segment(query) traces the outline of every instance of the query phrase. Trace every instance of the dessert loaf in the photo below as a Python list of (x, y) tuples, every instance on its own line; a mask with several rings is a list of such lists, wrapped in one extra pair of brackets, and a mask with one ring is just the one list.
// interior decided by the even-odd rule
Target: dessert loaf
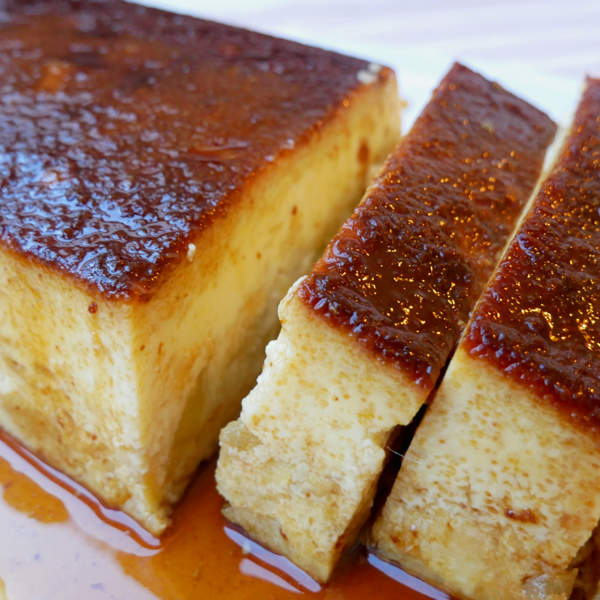
[(229, 504), (224, 514), (265, 544), (283, 553), (322, 582), (328, 579), (342, 551), (353, 544), (369, 513), (391, 433), (396, 426), (409, 424), (433, 388), (538, 178), (555, 126), (544, 113), (458, 63), (448, 72), (412, 128), (387, 161), (351, 218), (344, 224), (310, 274), (292, 287), (278, 308), (282, 329), (277, 340), (269, 344), (264, 368), (256, 386), (244, 400), (240, 418), (223, 429), (217, 473), (218, 488)]
[(361, 198), (372, 162), (381, 161), (398, 139), (400, 105), (393, 71), (364, 61), (240, 29), (117, 1), (3, 0), (0, 45), (0, 426), (55, 466), (89, 487), (110, 505), (123, 508), (155, 534), (165, 528), (172, 503), (177, 500), (198, 463), (216, 450), (219, 429), (238, 414), (241, 399), (252, 386), (264, 357), (264, 344), (277, 333), (276, 304), (294, 279), (307, 270), (330, 237)]

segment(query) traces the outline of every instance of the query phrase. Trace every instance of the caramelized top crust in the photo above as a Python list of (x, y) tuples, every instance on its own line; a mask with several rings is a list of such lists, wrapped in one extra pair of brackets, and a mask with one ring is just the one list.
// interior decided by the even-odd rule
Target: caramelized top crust
[(390, 362), (426, 389), (431, 388), (457, 342), (472, 307), (485, 284), (525, 202), (531, 194), (543, 164), (546, 149), (555, 134), (555, 124), (541, 112), (481, 76), (460, 65), (455, 65), (443, 80), (406, 138), (402, 141), (352, 217), (345, 223), (298, 292), (302, 300), (323, 318), (352, 333), (356, 340), (382, 359)]
[(600, 79), (590, 80), (578, 109), (572, 129), (557, 163), (541, 190), (530, 213), (525, 220), (476, 310), (464, 342), (471, 355), (485, 359), (504, 371), (508, 377), (535, 390), (539, 396), (566, 410), (571, 417), (597, 429), (600, 423)]
[(0, 0), (0, 244), (57, 268), (100, 290), (107, 298), (147, 298), (166, 269), (183, 258), (189, 242), (218, 216), (226, 213), (244, 185), (261, 170), (304, 141), (348, 102), (349, 94), (360, 85), (357, 73), (367, 70), (371, 79), (387, 80), (392, 72), (384, 68), (377, 77), (366, 62), (236, 28), (115, 1)]

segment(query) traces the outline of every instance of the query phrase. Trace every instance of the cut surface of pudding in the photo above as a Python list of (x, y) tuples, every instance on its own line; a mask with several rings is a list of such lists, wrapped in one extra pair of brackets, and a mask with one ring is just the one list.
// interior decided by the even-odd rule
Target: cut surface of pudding
[(229, 504), (225, 515), (265, 544), (286, 555), (320, 581), (327, 580), (342, 551), (354, 542), (370, 511), (390, 435), (395, 426), (408, 424), (428, 397), (522, 209), (533, 190), (555, 130), (553, 122), (541, 112), (467, 68), (456, 64), (443, 80), (408, 135), (392, 153), (351, 218), (342, 226), (309, 276), (294, 284), (278, 308), (282, 327), (278, 340), (269, 343), (264, 369), (251, 393), (244, 399), (241, 417), (222, 431), (217, 486)]
[(600, 516), (600, 96), (600, 80), (589, 80), (569, 135), (554, 166), (480, 300), (439, 389), (408, 450), (393, 489), (372, 532), (378, 553), (459, 597), (480, 600), (570, 598), (583, 548), (591, 537)]
[(238, 414), (240, 400), (252, 386), (264, 358), (264, 345), (277, 331), (276, 305), (291, 283), (309, 268), (329, 239), (362, 197), (372, 162), (380, 162), (399, 139), (400, 104), (393, 71), (364, 61), (227, 26), (121, 2), (12, 1), (3, 4), (0, 40), (0, 426), (50, 463), (84, 484), (111, 505), (123, 508), (155, 534), (166, 526), (171, 504), (179, 497), (197, 464), (216, 450), (219, 429)]

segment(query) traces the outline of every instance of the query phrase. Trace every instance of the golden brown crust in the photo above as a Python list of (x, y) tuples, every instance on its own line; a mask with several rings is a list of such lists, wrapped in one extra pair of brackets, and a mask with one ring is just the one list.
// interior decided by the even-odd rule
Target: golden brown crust
[(19, 2), (0, 0), (0, 7), (8, 16), (0, 29), (0, 144), (5, 158), (0, 164), (0, 243), (66, 273), (110, 298), (148, 299), (167, 270), (185, 258), (189, 244), (212, 223), (225, 215), (250, 180), (312, 136), (350, 102), (366, 73), (377, 86), (394, 77), (389, 69), (375, 70), (364, 61), (235, 28), (116, 1), (75, 4), (58, 0)]
[(477, 308), (465, 338), (465, 344), (472, 356), (485, 359), (512, 380), (533, 390), (542, 401), (552, 403), (570, 420), (576, 421), (588, 431), (598, 431), (600, 423), (600, 387), (597, 380), (600, 366), (600, 216), (600, 81), (590, 79), (561, 156), (539, 193), (531, 210)]
[(360, 343), (410, 376), (426, 389), (431, 389), (455, 345), (474, 303), (482, 290), (539, 176), (547, 147), (557, 127), (545, 114), (469, 69), (457, 64), (445, 77), (410, 132), (388, 160), (384, 170), (354, 214), (341, 229), (299, 292), (304, 301), (329, 322), (351, 332)]

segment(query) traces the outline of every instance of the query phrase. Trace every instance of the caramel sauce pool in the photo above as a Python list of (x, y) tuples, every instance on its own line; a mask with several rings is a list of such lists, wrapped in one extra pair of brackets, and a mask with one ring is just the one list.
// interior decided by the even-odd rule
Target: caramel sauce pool
[(122, 513), (102, 506), (88, 491), (42, 462), (7, 436), (0, 433), (0, 580), (0, 599), (4, 584), (8, 600), (146, 600), (194, 600), (200, 598), (242, 600), (274, 600), (296, 598), (300, 593), (312, 598), (348, 600), (370, 597), (406, 600), (418, 600), (429, 597), (443, 600), (446, 596), (372, 556), (358, 553), (348, 558), (329, 585), (321, 586), (286, 560), (254, 543), (228, 524), (221, 515), (222, 500), (214, 487), (214, 462), (203, 466), (175, 513), (172, 526), (159, 541)]

